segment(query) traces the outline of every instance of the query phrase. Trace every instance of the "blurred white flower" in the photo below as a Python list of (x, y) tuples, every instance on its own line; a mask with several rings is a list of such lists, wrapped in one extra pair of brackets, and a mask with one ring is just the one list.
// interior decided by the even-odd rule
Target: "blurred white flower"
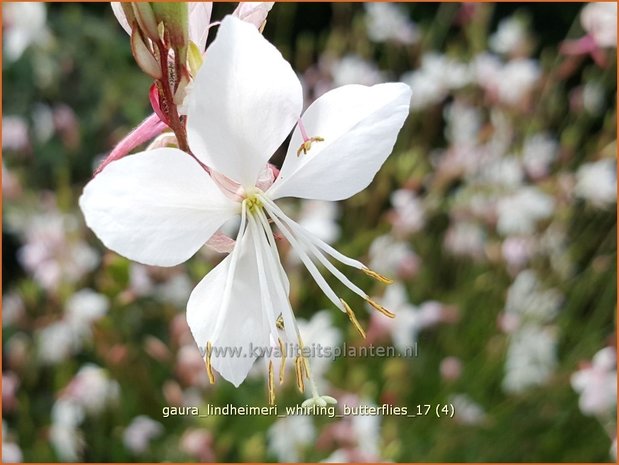
[(440, 102), (445, 98), (450, 90), (454, 90), (462, 88), (469, 84), (473, 76), (469, 64), (455, 60), (447, 56), (432, 52), (424, 54), (421, 59), (421, 64), (420, 69), (406, 73), (401, 77), (400, 81), (405, 83), (415, 90), (411, 103), (411, 109), (421, 109)]
[(54, 403), (51, 414), (52, 421), (52, 425), (50, 429), (50, 440), (60, 460), (68, 462), (74, 462), (80, 460), (84, 445), (84, 439), (79, 427), (84, 418), (84, 409), (71, 400), (61, 398)]
[(445, 107), (444, 114), (446, 125), (445, 136), (454, 149), (464, 144), (468, 146), (474, 146), (477, 140), (482, 123), (482, 117), (480, 108), (472, 106), (460, 100), (457, 100)]
[(117, 400), (119, 393), (119, 387), (117, 382), (109, 378), (107, 371), (93, 364), (84, 364), (64, 390), (61, 398), (71, 401), (83, 409), (86, 413), (96, 414), (101, 412), (108, 404)]
[(90, 328), (93, 323), (104, 316), (107, 312), (109, 307), (109, 300), (105, 295), (98, 293), (91, 289), (82, 289), (71, 296), (67, 301), (65, 307), (65, 317), (67, 322), (71, 327), (75, 334), (84, 337), (90, 336)]
[(392, 338), (394, 346), (404, 354), (414, 346), (420, 331), (433, 326), (442, 321), (444, 316), (443, 305), (434, 301), (429, 301), (417, 306), (410, 303), (405, 286), (397, 281), (387, 288), (383, 297), (376, 300), (385, 307), (390, 309), (397, 316), (392, 319), (374, 312), (371, 307), (367, 307), (371, 314), (371, 324), (368, 337), (373, 336), (377, 333), (388, 332)]
[(147, 416), (141, 415), (132, 419), (131, 423), (126, 427), (123, 433), (123, 443), (128, 450), (137, 455), (142, 454), (148, 450), (151, 441), (162, 434), (164, 431), (163, 425)]
[(465, 256), (477, 260), (483, 259), (485, 255), (485, 246), (486, 234), (484, 230), (477, 222), (454, 220), (445, 234), (444, 245), (451, 253), (457, 256)]
[(54, 118), (52, 109), (47, 104), (37, 103), (32, 111), (33, 131), (35, 136), (39, 143), (46, 143), (54, 135), (55, 129)]
[(390, 199), (393, 206), (393, 210), (391, 219), (395, 232), (399, 234), (406, 235), (416, 232), (422, 229), (425, 223), (425, 209), (421, 200), (414, 191), (407, 189), (398, 189), (392, 193)]
[(440, 373), (443, 380), (448, 381), (453, 381), (459, 379), (462, 373), (463, 366), (461, 361), (458, 357), (450, 356), (441, 360), (439, 368)]
[(531, 178), (538, 178), (546, 176), (552, 163), (556, 160), (559, 145), (555, 138), (546, 133), (538, 133), (526, 139), (523, 146), (522, 153), (522, 158), (525, 169)]
[(35, 215), (28, 219), (23, 231), (25, 238), (25, 243), (17, 252), (18, 258), (26, 270), (31, 273), (36, 281), (47, 290), (54, 290), (64, 280), (74, 282), (80, 279), (99, 264), (99, 255), (83, 241), (74, 237), (80, 231), (75, 216), (63, 214), (55, 210), (51, 210), (46, 213)]
[(9, 433), (5, 421), (2, 421), (2, 463), (19, 463), (23, 462), (23, 455), (21, 450), (19, 446), (15, 443), (9, 440)]
[(501, 253), (510, 271), (517, 271), (521, 269), (526, 265), (533, 255), (535, 251), (535, 242), (533, 238), (529, 236), (511, 236), (502, 241), (501, 248)]
[(340, 235), (340, 228), (337, 222), (338, 212), (338, 207), (336, 203), (317, 200), (301, 200), (301, 209), (298, 216), (298, 223), (308, 231), (316, 236), (325, 242), (330, 244), (336, 241)]
[(370, 264), (370, 268), (382, 274), (389, 276), (395, 273), (399, 276), (404, 277), (409, 277), (417, 272), (420, 265), (420, 260), (407, 242), (397, 240), (391, 234), (386, 234), (373, 240), (369, 250)]
[(490, 154), (491, 156), (480, 161), (477, 172), (475, 177), (477, 182), (502, 188), (515, 188), (521, 185), (524, 177), (524, 171), (520, 160), (514, 156), (496, 156), (496, 154)]
[(509, 105), (516, 105), (524, 101), (538, 81), (541, 76), (541, 71), (538, 64), (535, 60), (522, 58), (516, 58), (509, 61), (505, 64), (496, 56), (485, 53), (476, 57), (474, 63), (477, 82), (488, 92), (502, 102)]
[[(16, 151), (22, 151), (30, 146), (30, 138), (28, 132), (28, 125), (25, 119), (19, 116), (2, 116), (2, 146), (3, 150)], [(4, 9), (9, 4), (3, 4)]]
[(315, 436), (315, 429), (310, 416), (300, 415), (294, 415), (283, 418), (278, 418), (267, 431), (268, 445), (269, 452), (276, 456), (279, 462), (299, 462), (302, 456), (301, 453), (313, 443)]
[[(333, 323), (331, 313), (327, 310), (322, 310), (315, 313), (310, 320), (298, 319), (298, 328), (304, 341), (312, 341), (312, 344), (326, 348), (333, 349), (341, 343), (342, 336), (340, 331)], [(319, 388), (325, 388), (325, 383), (324, 378), (333, 360), (328, 357), (310, 357), (312, 370), (312, 374), (316, 376), (316, 382)], [(290, 363), (294, 362), (290, 359)]]
[(61, 320), (50, 324), (38, 331), (37, 336), (38, 357), (41, 362), (47, 364), (56, 364), (64, 360), (68, 359), (71, 354), (78, 350), (81, 345), (79, 338), (77, 338), (70, 324), (63, 320)]
[(458, 422), (467, 425), (477, 425), (481, 423), (485, 420), (486, 416), (484, 409), (466, 394), (454, 394), (449, 399), (449, 403), (453, 404), (454, 412), (454, 419)]
[(583, 27), (599, 47), (617, 47), (617, 4), (614, 2), (595, 2), (588, 4), (582, 9), (580, 19)]
[(607, 158), (596, 162), (586, 163), (580, 166), (576, 175), (576, 184), (574, 191), (576, 195), (587, 200), (593, 205), (600, 208), (606, 207), (616, 203), (617, 188), (616, 159)]
[(489, 41), (490, 48), (495, 52), (507, 55), (518, 53), (526, 43), (527, 39), (526, 31), (523, 22), (514, 16), (501, 20), (495, 33), (490, 36)]
[(419, 40), (419, 33), (416, 27), (408, 17), (405, 11), (398, 5), (391, 3), (365, 3), (367, 32), (370, 39), (375, 42), (383, 42), (392, 41), (407, 45), (413, 44)]
[(536, 187), (528, 186), (521, 188), (514, 193), (505, 197), (499, 199), (497, 203), (497, 214), (498, 218), (497, 227), (498, 232), (503, 235), (513, 235), (520, 234), (525, 235), (534, 233), (538, 221), (548, 218), (553, 213), (555, 205), (554, 199), (541, 191)]
[(15, 292), (8, 292), (2, 295), (2, 323), (3, 327), (15, 324), (24, 314), (24, 304), (20, 295)]
[(606, 347), (595, 354), (591, 363), (571, 375), (571, 384), (574, 390), (580, 394), (579, 402), (579, 406), (584, 415), (610, 416), (614, 416), (617, 399), (617, 381), (616, 358), (616, 350), (612, 347)]
[(46, 5), (43, 3), (31, 2), (16, 2), (2, 4), (3, 38), (4, 50), (9, 61), (16, 61), (30, 45), (37, 44), (44, 44), (49, 41), (50, 35), (46, 25)]
[(514, 281), (508, 289), (505, 307), (505, 313), (516, 322), (520, 325), (527, 324), (543, 324), (551, 322), (557, 315), (563, 300), (561, 293), (555, 289), (543, 289), (541, 284), (535, 272), (531, 270), (524, 270), (518, 274)]
[(333, 79), (333, 86), (336, 87), (352, 84), (359, 84), (369, 86), (380, 83), (385, 81), (385, 77), (382, 72), (378, 69), (374, 63), (364, 59), (357, 55), (350, 54), (338, 59), (334, 60), (330, 65), (331, 74)]
[(155, 294), (161, 301), (169, 303), (176, 306), (181, 307), (186, 304), (187, 297), (191, 292), (194, 286), (194, 284), (187, 274), (183, 273), (178, 273), (159, 285), (157, 287)]
[(533, 325), (526, 325), (510, 335), (505, 370), (505, 376), (503, 380), (503, 389), (509, 393), (520, 393), (530, 388), (544, 384), (551, 376), (555, 369), (557, 362), (557, 335), (556, 328), (548, 327), (540, 327)]

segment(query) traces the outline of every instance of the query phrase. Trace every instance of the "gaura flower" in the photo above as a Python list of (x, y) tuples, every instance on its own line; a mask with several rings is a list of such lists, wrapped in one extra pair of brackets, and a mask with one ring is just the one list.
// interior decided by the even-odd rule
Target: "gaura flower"
[[(188, 143), (196, 159), (176, 148), (158, 148), (115, 161), (88, 183), (79, 202), (88, 225), (107, 247), (126, 257), (148, 265), (173, 266), (188, 260), (228, 220), (241, 217), (233, 251), (194, 288), (187, 306), (187, 321), (205, 361), (211, 383), (215, 371), (238, 387), (259, 355), (254, 348), (303, 346), (288, 297), (290, 285), (281, 264), (271, 224), (287, 239), (322, 291), (363, 332), (350, 306), (336, 294), (317, 268), (318, 262), (350, 289), (389, 317), (394, 315), (376, 303), (332, 264), (329, 258), (360, 270), (384, 283), (388, 281), (359, 262), (343, 255), (290, 219), (276, 204), (276, 200), (287, 197), (336, 201), (350, 197), (366, 187), (390, 153), (409, 110), (410, 88), (402, 83), (383, 84), (370, 87), (351, 85), (332, 90), (313, 103), (301, 117), (302, 89), (296, 74), (272, 44), (265, 40), (255, 27), (229, 15), (223, 20), (216, 38), (207, 51), (208, 57), (196, 76), (188, 107), (187, 122)], [(270, 158), (296, 124), (280, 174), (269, 187), (258, 181)], [(305, 390), (304, 379), (309, 379), (312, 399), (321, 406), (335, 399), (319, 396), (310, 376), (309, 364), (302, 354), (294, 354), (298, 388)], [(273, 360), (269, 361), (269, 399), (273, 401)]]

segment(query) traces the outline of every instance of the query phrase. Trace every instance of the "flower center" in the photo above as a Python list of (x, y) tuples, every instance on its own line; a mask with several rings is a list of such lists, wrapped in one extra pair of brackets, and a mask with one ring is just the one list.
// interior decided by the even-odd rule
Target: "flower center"
[(248, 213), (252, 214), (256, 214), (260, 210), (263, 208), (263, 203), (259, 197), (257, 193), (252, 193), (247, 195), (245, 199), (245, 203)]

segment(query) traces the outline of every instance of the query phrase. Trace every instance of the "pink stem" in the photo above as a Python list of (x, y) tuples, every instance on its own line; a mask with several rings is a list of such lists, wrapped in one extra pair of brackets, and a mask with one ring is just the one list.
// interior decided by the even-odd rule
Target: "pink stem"
[(300, 130), (304, 143), (308, 141), (311, 138), (309, 138), (302, 122), (301, 118), (298, 118), (298, 126)]
[(94, 176), (101, 172), (108, 164), (125, 156), (136, 147), (150, 140), (164, 131), (168, 126), (162, 122), (157, 114), (153, 114), (147, 118), (137, 127), (116, 145), (105, 160), (99, 166), (94, 172)]

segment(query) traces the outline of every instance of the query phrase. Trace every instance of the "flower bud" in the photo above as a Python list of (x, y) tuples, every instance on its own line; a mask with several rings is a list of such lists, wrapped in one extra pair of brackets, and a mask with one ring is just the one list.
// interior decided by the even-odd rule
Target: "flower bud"
[(187, 58), (188, 36), (189, 24), (187, 3), (183, 2), (176, 3), (160, 2), (153, 2), (152, 7), (157, 23), (163, 23), (165, 31), (170, 40), (170, 44), (174, 50), (178, 61), (182, 64), (186, 63)]
[(155, 79), (162, 79), (162, 73), (161, 68), (158, 62), (143, 40), (140, 31), (137, 29), (133, 29), (131, 36), (131, 45), (132, 53), (139, 67), (148, 75)]
[(131, 3), (136, 21), (137, 21), (140, 28), (145, 35), (154, 42), (159, 42), (158, 25), (153, 8), (149, 2), (134, 2)]

